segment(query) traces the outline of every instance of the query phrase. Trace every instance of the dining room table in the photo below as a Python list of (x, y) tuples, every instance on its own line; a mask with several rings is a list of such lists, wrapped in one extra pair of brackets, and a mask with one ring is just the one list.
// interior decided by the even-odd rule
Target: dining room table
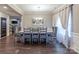
[[(53, 33), (52, 28), (48, 28), (46, 34), (47, 34), (46, 41), (48, 44), (50, 38), (52, 41), (52, 35)], [(31, 34), (40, 34), (40, 32), (28, 32), (20, 31), (17, 33), (15, 34), (21, 34), (22, 36), (21, 42), (22, 40), (26, 41), (24, 39), (24, 35), (25, 33), (33, 35)], [(34, 39), (31, 39), (31, 43), (33, 40)], [(40, 39), (37, 40), (40, 41)]]

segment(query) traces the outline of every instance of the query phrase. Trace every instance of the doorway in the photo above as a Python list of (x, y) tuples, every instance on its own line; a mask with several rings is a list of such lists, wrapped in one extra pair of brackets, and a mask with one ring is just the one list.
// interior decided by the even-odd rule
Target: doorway
[(1, 18), (1, 37), (5, 37), (6, 35), (6, 18), (2, 17)]

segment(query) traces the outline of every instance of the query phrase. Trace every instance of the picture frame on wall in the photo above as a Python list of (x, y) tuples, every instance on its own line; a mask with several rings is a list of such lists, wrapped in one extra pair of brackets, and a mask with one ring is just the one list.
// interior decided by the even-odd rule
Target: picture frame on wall
[(37, 25), (42, 26), (44, 23), (44, 19), (42, 18), (36, 17), (38, 18), (33, 18), (32, 20), (32, 24), (35, 25)]

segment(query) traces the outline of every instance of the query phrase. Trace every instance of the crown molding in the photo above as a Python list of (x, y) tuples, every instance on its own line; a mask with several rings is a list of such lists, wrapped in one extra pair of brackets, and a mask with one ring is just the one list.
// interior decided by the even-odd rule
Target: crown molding
[(24, 11), (19, 8), (16, 4), (8, 4), (9, 8), (10, 7), (21, 15), (25, 14), (24, 13)]

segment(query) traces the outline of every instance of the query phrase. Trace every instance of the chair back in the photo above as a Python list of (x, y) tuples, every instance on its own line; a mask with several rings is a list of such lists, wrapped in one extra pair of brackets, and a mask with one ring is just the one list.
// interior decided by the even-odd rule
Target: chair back
[(37, 33), (39, 32), (39, 28), (32, 28), (32, 32)]
[(47, 32), (47, 28), (41, 27), (39, 31), (41, 33), (46, 33)]
[(24, 32), (27, 32), (28, 33), (32, 31), (31, 28), (24, 28)]

